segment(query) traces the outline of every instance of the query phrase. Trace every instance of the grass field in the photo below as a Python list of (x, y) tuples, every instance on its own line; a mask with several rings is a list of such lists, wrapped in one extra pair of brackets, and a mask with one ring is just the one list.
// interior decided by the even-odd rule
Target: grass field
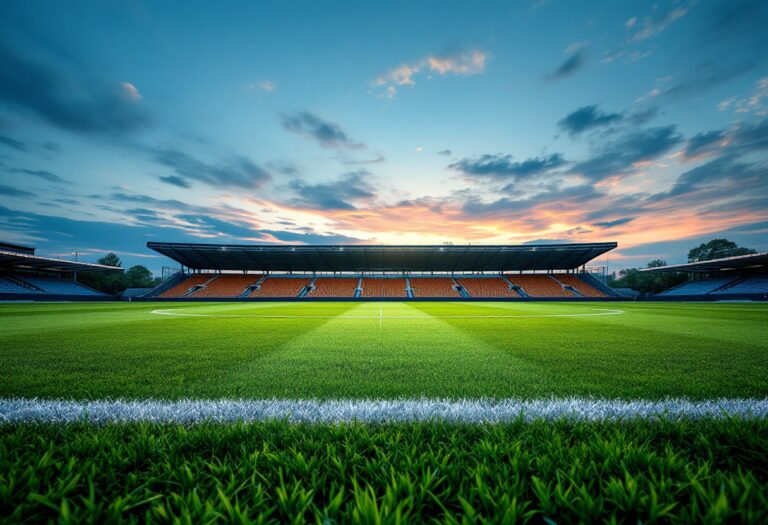
[[(72, 423), (0, 423), (0, 522), (318, 523), (676, 523), (759, 523), (768, 521), (768, 420), (763, 418), (627, 419), (615, 421), (525, 420), (504, 423), (454, 424), (434, 420), (408, 423), (295, 423), (273, 420), (244, 424)], [(220, 303), (0, 304), (0, 398), (83, 400), (291, 399), (560, 399), (568, 396), (624, 400), (743, 398), (762, 399), (768, 397), (768, 304), (568, 303), (385, 303)]]
[(0, 397), (36, 397), (78, 399), (123, 398), (397, 398), (404, 397), (478, 398), (590, 396), (627, 399), (658, 399), (671, 396), (695, 399), (768, 396), (768, 305), (725, 304), (602, 303), (272, 303), (252, 304), (149, 303), (0, 305)]

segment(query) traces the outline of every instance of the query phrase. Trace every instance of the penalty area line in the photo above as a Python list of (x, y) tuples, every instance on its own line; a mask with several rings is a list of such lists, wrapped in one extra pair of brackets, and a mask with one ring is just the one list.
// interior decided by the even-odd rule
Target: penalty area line
[(513, 319), (536, 318), (571, 317), (590, 317), (616, 315), (621, 315), (627, 313), (623, 310), (617, 309), (589, 309), (591, 312), (552, 314), (495, 315), (417, 315), (401, 316), (393, 315), (383, 316), (383, 305), (380, 305), (379, 315), (304, 315), (270, 314), (260, 315), (256, 314), (248, 315), (237, 314), (195, 313), (179, 312), (172, 309), (160, 309), (152, 310), (150, 314), (159, 315), (185, 317), (232, 318), (267, 319), (379, 319), (381, 325), (384, 319), (400, 319), (404, 320), (411, 319), (423, 320), (432, 319)]
[(371, 423), (437, 421), (472, 424), (520, 421), (530, 422), (539, 420), (552, 421), (562, 420), (591, 422), (632, 420), (671, 421), (698, 419), (768, 419), (768, 399), (723, 398), (695, 401), (682, 398), (672, 398), (661, 400), (616, 400), (573, 397), (525, 400), (519, 399), (391, 399), (295, 400), (291, 399), (239, 400), (102, 400), (88, 401), (0, 398), (0, 424), (33, 423), (55, 423), (62, 424), (84, 422), (95, 424), (145, 422), (163, 423), (246, 422), (284, 420), (294, 423), (335, 423), (356, 422)]

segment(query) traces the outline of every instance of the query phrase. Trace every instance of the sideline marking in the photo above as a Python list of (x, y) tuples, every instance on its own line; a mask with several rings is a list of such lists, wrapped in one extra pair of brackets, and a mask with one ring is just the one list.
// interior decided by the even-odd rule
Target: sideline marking
[[(554, 317), (584, 317), (618, 315), (626, 314), (624, 310), (614, 309), (584, 308), (594, 312), (588, 313), (542, 314), (506, 315), (429, 315), (397, 316), (386, 316), (386, 319), (472, 319), (476, 318), (485, 319), (543, 318)], [(380, 319), (380, 325), (384, 318), (383, 313), (383, 306), (381, 306), (379, 316), (373, 315), (348, 316), (342, 315), (294, 315), (282, 314), (250, 315), (204, 314), (187, 313), (177, 312), (172, 309), (158, 309), (151, 311), (151, 314), (186, 317), (233, 318), (271, 319)]]
[(0, 398), (0, 427), (4, 424), (41, 422), (63, 424), (77, 422), (93, 424), (124, 423), (144, 421), (163, 424), (181, 423), (286, 420), (293, 423), (327, 423), (356, 422), (373, 423), (423, 421), (441, 421), (470, 424), (544, 420), (593, 421), (616, 421), (638, 419), (658, 421), (672, 421), (690, 419), (726, 419), (736, 417), (748, 419), (768, 419), (768, 398), (756, 399), (725, 398), (696, 401), (680, 398), (668, 398), (661, 401), (575, 398), (523, 399), (494, 399), (362, 399), (312, 400), (272, 399), (240, 400), (222, 399), (169, 401), (165, 400), (106, 400), (86, 401)]

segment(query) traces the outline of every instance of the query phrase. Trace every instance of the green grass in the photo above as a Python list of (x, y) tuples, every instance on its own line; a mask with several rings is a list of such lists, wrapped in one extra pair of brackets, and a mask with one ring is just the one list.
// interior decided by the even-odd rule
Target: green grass
[(711, 420), (694, 422), (550, 423), (456, 426), (432, 423), (385, 425), (293, 425), (279, 422), (229, 425), (168, 426), (147, 424), (106, 426), (0, 425), (0, 522), (102, 523), (123, 521), (197, 523), (481, 523), (547, 522), (562, 524), (582, 522), (631, 523), (765, 523), (768, 518), (768, 421)]
[[(589, 303), (348, 303), (216, 303), (10, 304), (0, 305), (0, 396), (90, 399), (109, 397), (146, 398), (285, 398), (510, 397), (588, 396), (656, 399), (674, 395), (698, 399), (718, 397), (763, 397), (768, 395), (768, 304)], [(594, 308), (620, 308), (625, 314), (599, 317), (543, 317), (485, 318), (477, 316), (591, 313)], [(172, 308), (180, 312), (234, 317), (174, 317), (151, 314), (157, 308)], [(265, 315), (298, 316), (287, 318), (258, 318)]]

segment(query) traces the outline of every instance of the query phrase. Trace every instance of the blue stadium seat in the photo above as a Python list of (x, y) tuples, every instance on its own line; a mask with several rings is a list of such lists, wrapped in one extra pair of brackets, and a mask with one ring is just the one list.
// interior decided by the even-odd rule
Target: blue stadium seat
[[(84, 296), (94, 295), (99, 296), (104, 294), (83, 286), (75, 282), (61, 279), (42, 277), (36, 277), (18, 276), (17, 278), (34, 286), (41, 289), (46, 293), (61, 295), (86, 295)], [(33, 291), (31, 293), (41, 293)]]

